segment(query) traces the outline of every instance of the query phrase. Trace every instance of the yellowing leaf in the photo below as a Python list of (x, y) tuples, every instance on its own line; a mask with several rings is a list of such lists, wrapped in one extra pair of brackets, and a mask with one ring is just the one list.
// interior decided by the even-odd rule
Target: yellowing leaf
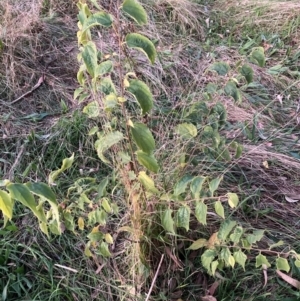
[(174, 222), (172, 216), (172, 212), (174, 212), (170, 209), (166, 209), (166, 210), (162, 212), (161, 216), (161, 220), (163, 228), (168, 232), (175, 234), (174, 227)]
[(197, 250), (206, 246), (207, 244), (207, 240), (205, 239), (199, 239), (195, 241), (194, 241), (190, 247), (187, 249), (192, 250)]
[(109, 244), (113, 244), (113, 240), (112, 236), (108, 233), (106, 233), (105, 236), (105, 241)]
[(231, 267), (234, 268), (235, 262), (235, 260), (233, 256), (231, 254), (228, 259), (228, 262)]
[(84, 219), (81, 217), (79, 217), (78, 220), (78, 225), (79, 229), (83, 231), (84, 229)]
[(265, 168), (268, 169), (269, 169), (269, 166), (268, 161), (263, 161), (262, 163)]
[(0, 210), (2, 211), (3, 215), (7, 217), (10, 221), (12, 219), (13, 213), (14, 201), (7, 192), (0, 190)]
[(109, 148), (118, 143), (123, 139), (123, 135), (121, 132), (117, 131), (113, 132), (111, 132), (107, 134), (102, 135), (95, 143), (95, 147), (97, 151), (98, 157), (105, 163), (109, 163), (109, 162), (104, 156), (104, 152), (108, 150)]
[(101, 204), (104, 209), (107, 213), (111, 213), (112, 211), (109, 201), (107, 198), (103, 198)]
[(208, 249), (214, 249), (216, 245), (219, 245), (220, 243), (220, 242), (218, 238), (218, 232), (216, 232), (212, 234), (208, 241), (207, 246)]
[(55, 171), (52, 171), (49, 176), (48, 182), (50, 185), (54, 183), (55, 179), (63, 172), (71, 167), (74, 161), (74, 152), (70, 158), (66, 158), (63, 160), (61, 168)]
[(15, 199), (22, 203), (24, 206), (28, 207), (41, 222), (47, 223), (46, 217), (44, 212), (42, 208), (37, 208), (37, 205), (33, 195), (31, 193), (27, 186), (21, 184), (15, 183), (17, 184), (8, 184), (7, 187), (11, 195), (11, 198)]
[(220, 201), (216, 201), (215, 204), (215, 210), (218, 215), (224, 219), (225, 219), (224, 207), (223, 206), (221, 202)]
[(197, 219), (201, 224), (206, 225), (207, 223), (206, 219), (207, 217), (207, 206), (204, 202), (200, 201), (198, 202), (196, 202), (195, 215)]
[(144, 171), (140, 171), (139, 174), (138, 178), (141, 183), (145, 188), (148, 191), (155, 194), (159, 193), (158, 189), (155, 186), (154, 182), (151, 177), (148, 176)]
[[(219, 262), (220, 261), (216, 260), (212, 262), (211, 265), (211, 272), (214, 277), (217, 268), (219, 264)], [(217, 298), (216, 300), (213, 296), (212, 299), (204, 299), (202, 298), (203, 301), (205, 300), (206, 301), (217, 301)]]
[(217, 254), (216, 254), (215, 250), (207, 250), (202, 254), (201, 258), (201, 262), (204, 268), (206, 268), (208, 272), (211, 272), (211, 264), (215, 258)]
[(94, 118), (98, 117), (100, 113), (100, 109), (99, 105), (97, 101), (92, 101), (94, 102), (91, 102), (83, 108), (83, 113), (87, 114), (89, 118)]
[(290, 267), (288, 262), (286, 258), (277, 258), (276, 261), (276, 267), (279, 271), (280, 270), (284, 271), (288, 273), (290, 271)]
[(271, 265), (268, 261), (266, 257), (264, 255), (260, 254), (256, 256), (256, 268), (260, 267), (264, 265), (266, 265), (268, 267), (272, 266)]
[(184, 139), (189, 139), (193, 138), (197, 136), (197, 130), (196, 126), (191, 123), (182, 123), (184, 124), (179, 124), (176, 128), (176, 132)]
[(245, 272), (245, 263), (247, 259), (247, 256), (240, 250), (235, 252), (234, 251), (233, 255), (236, 262), (237, 263), (243, 267), (243, 268)]
[(256, 230), (252, 232), (254, 233), (252, 234), (248, 234), (246, 238), (249, 243), (249, 244), (253, 244), (256, 243), (256, 242), (261, 240), (264, 234), (264, 230)]
[(238, 203), (239, 203), (239, 199), (237, 194), (235, 193), (228, 193), (227, 195), (228, 199), (228, 203), (231, 208), (233, 208), (237, 207)]

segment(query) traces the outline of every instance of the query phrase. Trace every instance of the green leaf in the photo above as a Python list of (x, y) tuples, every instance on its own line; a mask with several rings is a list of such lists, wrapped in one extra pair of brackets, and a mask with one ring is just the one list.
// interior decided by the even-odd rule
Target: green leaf
[(102, 255), (104, 257), (110, 257), (111, 255), (110, 250), (109, 252), (108, 244), (106, 242), (102, 241), (99, 247), (99, 250), (98, 250), (101, 256)]
[(184, 175), (175, 185), (174, 190), (174, 194), (175, 196), (179, 196), (181, 194), (185, 192), (188, 185), (193, 179), (193, 177), (189, 175)]
[(236, 221), (226, 220), (221, 224), (219, 231), (218, 232), (218, 239), (223, 240), (221, 241), (226, 241), (227, 238), (230, 233), (236, 225)]
[(280, 270), (284, 271), (288, 273), (290, 271), (290, 267), (287, 259), (285, 258), (277, 258), (276, 263), (276, 267), (279, 271)]
[(61, 168), (57, 170), (51, 172), (49, 176), (48, 182), (50, 185), (54, 183), (55, 179), (63, 172), (71, 167), (74, 161), (74, 152), (70, 158), (66, 158), (63, 160)]
[(222, 248), (220, 254), (220, 258), (224, 260), (226, 265), (226, 266), (230, 265), (230, 257), (232, 256), (230, 251), (229, 248), (225, 247), (226, 248)]
[(5, 216), (10, 220), (12, 219), (13, 215), (14, 200), (11, 197), (8, 193), (2, 190), (0, 190), (0, 209), (2, 212), (4, 216)]
[(230, 236), (230, 240), (234, 243), (236, 244), (239, 243), (241, 237), (243, 233), (243, 228), (239, 226), (235, 228), (233, 233)]
[(201, 191), (202, 189), (203, 183), (205, 182), (206, 178), (207, 177), (197, 176), (195, 177), (194, 177), (190, 185), (190, 189), (192, 194), (192, 197), (197, 200), (199, 200)]
[(174, 227), (174, 222), (172, 216), (172, 212), (174, 212), (170, 209), (167, 209), (161, 213), (161, 220), (163, 228), (168, 232), (175, 234)]
[(215, 204), (215, 210), (218, 215), (224, 219), (225, 219), (224, 208), (221, 202), (220, 201), (216, 201)]
[(108, 213), (112, 213), (112, 209), (109, 202), (108, 198), (103, 198), (101, 202), (101, 205), (106, 212)]
[(284, 241), (281, 240), (276, 243), (270, 245), (269, 247), (270, 251), (272, 248), (277, 248), (275, 247), (281, 246), (285, 244)]
[(96, 13), (91, 15), (84, 21), (83, 25), (82, 32), (85, 32), (86, 30), (91, 28), (95, 26), (100, 26), (109, 27), (112, 25), (113, 19), (112, 15), (109, 14), (104, 12), (98, 12)]
[(266, 265), (266, 267), (270, 267), (271, 265), (268, 261), (266, 257), (264, 255), (260, 254), (256, 256), (256, 268), (257, 268), (261, 266), (263, 267), (263, 265)]
[(264, 48), (262, 47), (254, 47), (250, 55), (251, 58), (254, 63), (261, 67), (264, 67), (265, 65), (265, 59)]
[(74, 216), (70, 213), (72, 212), (66, 211), (64, 211), (63, 214), (64, 226), (65, 224), (66, 229), (70, 231), (75, 232), (75, 227)]
[(118, 143), (123, 139), (123, 135), (121, 132), (117, 131), (113, 132), (111, 132), (99, 138), (95, 143), (95, 147), (97, 151), (98, 157), (105, 163), (109, 163), (109, 162), (104, 156), (104, 152), (108, 150), (109, 148)]
[(98, 126), (95, 126), (91, 128), (88, 133), (88, 136), (92, 136), (98, 132), (99, 130)]
[(206, 246), (207, 244), (207, 240), (205, 239), (199, 239), (195, 241), (194, 241), (190, 247), (187, 249), (192, 250), (197, 250)]
[(253, 80), (253, 70), (248, 64), (244, 64), (241, 68), (240, 70), (241, 76), (242, 74), (245, 78), (248, 84), (252, 82)]
[(137, 151), (137, 159), (139, 163), (148, 169), (148, 170), (153, 172), (156, 173), (159, 171), (159, 166), (154, 156), (152, 155), (147, 155), (149, 154), (142, 152), (144, 151)]
[(240, 145), (239, 144), (236, 150), (236, 154), (235, 157), (236, 159), (240, 158), (242, 154), (243, 149), (244, 148)]
[(257, 230), (252, 233), (254, 234), (248, 234), (246, 238), (249, 243), (252, 244), (256, 243), (256, 242), (261, 240), (264, 234), (264, 230)]
[(219, 265), (219, 260), (216, 260), (212, 262), (211, 265), (211, 273), (214, 277), (217, 268)]
[(197, 130), (196, 126), (191, 123), (182, 123), (184, 124), (179, 124), (176, 128), (176, 132), (184, 139), (189, 139), (193, 138), (197, 136)]
[(159, 193), (158, 189), (155, 186), (154, 182), (144, 171), (140, 171), (139, 174), (138, 178), (142, 185), (145, 187), (146, 191), (148, 191), (155, 194)]
[(46, 223), (47, 221), (44, 212), (41, 208), (37, 208), (37, 205), (35, 200), (33, 196), (27, 186), (20, 184), (16, 183), (18, 184), (8, 184), (7, 187), (10, 193), (12, 198), (17, 200), (23, 204), (25, 206), (29, 208), (40, 221)]
[(237, 263), (243, 267), (243, 268), (245, 272), (245, 263), (247, 259), (247, 256), (240, 250), (235, 252), (234, 251), (233, 256), (234, 258)]
[(227, 74), (230, 69), (229, 65), (225, 62), (215, 62), (209, 69), (217, 72), (219, 76), (220, 75), (223, 76)]
[(87, 114), (89, 118), (94, 118), (98, 117), (100, 113), (100, 109), (99, 105), (97, 101), (92, 101), (94, 102), (91, 102), (83, 108), (83, 113)]
[(181, 227), (186, 229), (187, 232), (189, 230), (190, 216), (190, 208), (187, 206), (183, 206), (179, 208), (176, 213), (176, 223), (177, 227)]
[(112, 61), (108, 60), (106, 61), (105, 61), (99, 64), (96, 68), (95, 77), (101, 75), (99, 76), (106, 74), (106, 73), (110, 73), (113, 69), (113, 65)]
[(106, 192), (106, 188), (109, 182), (108, 178), (106, 176), (104, 179), (103, 178), (99, 184), (97, 192), (98, 192), (97, 198), (103, 198), (101, 197), (105, 196)]
[(296, 259), (295, 262), (295, 266), (298, 268), (300, 268), (300, 260)]
[(211, 250), (209, 249), (204, 252), (201, 257), (201, 262), (204, 268), (206, 268), (208, 272), (211, 272), (211, 264), (212, 262), (215, 258), (217, 254), (216, 254), (215, 250)]
[(147, 14), (144, 8), (135, 0), (125, 0), (122, 5), (122, 10), (126, 13), (134, 20), (140, 25), (148, 24), (147, 23)]
[(213, 179), (213, 180), (209, 182), (209, 189), (211, 193), (211, 196), (213, 196), (215, 191), (218, 189), (220, 183), (223, 179), (222, 175), (221, 177)]
[(153, 152), (155, 148), (155, 141), (153, 137), (151, 132), (145, 124), (141, 123), (135, 123), (131, 129), (131, 133), (135, 142), (140, 149), (145, 153), (149, 154), (150, 156)]
[(96, 45), (92, 42), (90, 41), (85, 45), (83, 50), (82, 53), (82, 57), (85, 64), (87, 70), (90, 75), (94, 78), (95, 76), (97, 65), (97, 52)]
[(46, 235), (47, 235), (48, 239), (49, 238), (48, 227), (47, 223), (41, 222), (40, 221), (39, 226), (42, 232)]
[(104, 77), (106, 78), (102, 78), (98, 87), (100, 91), (104, 93), (105, 95), (116, 94), (116, 89), (110, 77)]
[(226, 94), (227, 95), (233, 97), (233, 98), (235, 101), (239, 101), (241, 98), (240, 92), (239, 91), (236, 86), (236, 85), (233, 81), (229, 81), (225, 86), (224, 90)]
[(127, 87), (127, 91), (131, 93), (135, 98), (139, 104), (142, 110), (142, 114), (144, 115), (149, 112), (152, 109), (153, 105), (153, 97), (148, 86), (143, 82), (139, 80), (134, 79), (129, 81), (129, 86)]
[(228, 201), (229, 206), (232, 208), (238, 207), (237, 206), (239, 202), (238, 195), (235, 193), (227, 193)]
[(207, 217), (207, 206), (204, 202), (200, 201), (201, 202), (196, 202), (195, 215), (197, 219), (201, 224), (206, 225), (207, 223), (206, 219)]
[(87, 236), (91, 242), (97, 242), (101, 241), (104, 237), (104, 234), (100, 231), (99, 231), (98, 227), (94, 227), (92, 230)]
[(49, 224), (48, 222), (48, 227), (51, 232), (56, 235), (60, 235), (61, 233), (61, 229), (56, 219), (52, 220)]
[(59, 225), (59, 216), (58, 203), (56, 199), (56, 197), (54, 193), (48, 185), (44, 183), (26, 183), (26, 185), (32, 193), (42, 198), (46, 199), (49, 203), (52, 209), (53, 214)]
[(129, 48), (133, 48), (137, 49), (145, 54), (151, 63), (154, 64), (154, 63), (156, 56), (156, 50), (154, 45), (149, 39), (142, 35), (137, 33), (131, 33), (126, 36), (126, 43)]

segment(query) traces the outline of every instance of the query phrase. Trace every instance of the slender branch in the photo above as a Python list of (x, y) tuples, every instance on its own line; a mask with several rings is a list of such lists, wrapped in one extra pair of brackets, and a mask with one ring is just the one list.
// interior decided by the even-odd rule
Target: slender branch
[(159, 264), (154, 277), (152, 282), (151, 285), (150, 289), (147, 295), (147, 299), (146, 297), (145, 301), (148, 301), (150, 297), (152, 291), (158, 275), (160, 269), (163, 261), (164, 255), (165, 254), (162, 254)]

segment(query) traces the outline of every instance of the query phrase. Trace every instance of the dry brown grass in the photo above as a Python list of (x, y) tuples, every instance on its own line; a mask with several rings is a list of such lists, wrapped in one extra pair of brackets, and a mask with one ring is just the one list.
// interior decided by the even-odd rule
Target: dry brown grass
[[(39, 0), (25, 1), (15, 1), (3, 0), (0, 5), (0, 20), (1, 24), (0, 39), (4, 45), (0, 55), (0, 101), (3, 108), (1, 115), (11, 114), (7, 121), (9, 125), (2, 126), (7, 130), (0, 135), (7, 137), (23, 133), (30, 132), (30, 128), (22, 123), (18, 118), (29, 114), (46, 112), (51, 113), (59, 113), (59, 104), (62, 99), (71, 106), (73, 91), (76, 86), (75, 76), (76, 72), (76, 21), (75, 14), (76, 10), (73, 1), (64, 1), (61, 8), (51, 0), (46, 7), (44, 2)], [(38, 88), (12, 105), (13, 101), (33, 88), (43, 76), (44, 81)]]

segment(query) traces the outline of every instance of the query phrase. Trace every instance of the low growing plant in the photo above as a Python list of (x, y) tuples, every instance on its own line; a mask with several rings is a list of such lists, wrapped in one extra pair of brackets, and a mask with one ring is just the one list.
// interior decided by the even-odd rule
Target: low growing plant
[[(144, 218), (149, 203), (153, 203), (158, 214), (163, 237), (178, 235), (178, 228), (189, 232), (191, 215), (194, 215), (200, 224), (207, 226), (207, 212), (214, 211), (215, 217), (222, 221), (219, 230), (208, 239), (201, 238), (190, 244), (189, 250), (206, 248), (201, 257), (202, 266), (213, 276), (217, 269), (239, 265), (244, 269), (248, 252), (257, 250), (256, 266), (265, 268), (270, 266), (263, 250), (255, 245), (263, 238), (264, 230), (248, 231), (236, 222), (226, 217), (228, 211), (239, 207), (239, 199), (237, 194), (229, 192), (224, 195), (218, 195), (218, 189), (223, 176), (217, 178), (188, 172), (188, 165), (196, 157), (189, 153), (200, 139), (203, 144), (198, 151), (205, 156), (210, 155), (216, 160), (230, 161), (234, 155), (237, 159), (242, 153), (241, 146), (235, 142), (227, 145), (225, 138), (221, 137), (220, 131), (226, 122), (226, 110), (222, 104), (218, 103), (211, 109), (204, 100), (195, 104), (189, 108), (183, 118), (184, 122), (176, 125), (175, 133), (185, 148), (188, 156), (181, 155), (178, 169), (171, 173), (172, 183), (165, 186), (163, 179), (164, 161), (157, 159), (156, 145), (158, 141), (154, 138), (149, 120), (154, 103), (153, 96), (147, 83), (139, 78), (134, 70), (142, 54), (151, 64), (155, 63), (157, 52), (151, 39), (135, 30), (147, 24), (147, 14), (142, 5), (135, 0), (125, 0), (106, 10), (101, 8), (96, 1), (91, 1), (96, 11), (92, 11), (84, 0), (78, 3), (78, 40), (79, 50), (78, 59), (80, 66), (77, 76), (80, 87), (74, 92), (74, 98), (84, 105), (83, 112), (98, 123), (91, 129), (89, 135), (95, 138), (95, 149), (100, 160), (110, 168), (112, 174), (98, 182), (95, 178), (85, 177), (78, 179), (68, 191), (64, 201), (58, 202), (52, 188), (58, 176), (70, 168), (74, 160), (74, 154), (69, 158), (64, 159), (61, 168), (50, 173), (48, 183), (12, 183), (5, 180), (0, 183), (4, 189), (0, 190), (0, 208), (4, 217), (5, 224), (13, 218), (14, 201), (18, 201), (30, 209), (37, 218), (41, 229), (47, 235), (53, 234), (61, 235), (65, 229), (75, 232), (89, 230), (84, 254), (91, 257), (98, 255), (109, 258), (112, 252), (110, 246), (114, 244), (114, 232), (128, 232), (130, 236), (138, 263), (136, 270), (139, 276), (136, 280), (138, 290), (144, 280), (143, 268), (148, 265), (140, 245), (146, 242), (146, 224), (157, 218), (157, 214), (150, 212), (150, 221)], [(130, 223), (113, 230), (106, 228), (107, 223), (120, 212), (115, 195), (124, 200)], [(288, 255), (296, 260), (296, 265), (300, 267), (300, 255), (291, 250), (285, 253), (271, 252), (277, 256), (276, 264), (277, 268), (289, 272)], [(103, 52), (93, 34), (95, 27), (105, 28), (100, 34), (109, 38), (112, 44), (110, 49)], [(224, 93), (240, 102), (240, 94), (235, 82), (232, 78), (225, 84)], [(225, 63), (216, 63), (210, 68), (222, 76), (226, 74), (230, 67)], [(241, 74), (249, 84), (252, 80), (252, 68), (245, 64), (241, 68)], [(259, 64), (263, 64), (261, 48), (251, 54)]]

